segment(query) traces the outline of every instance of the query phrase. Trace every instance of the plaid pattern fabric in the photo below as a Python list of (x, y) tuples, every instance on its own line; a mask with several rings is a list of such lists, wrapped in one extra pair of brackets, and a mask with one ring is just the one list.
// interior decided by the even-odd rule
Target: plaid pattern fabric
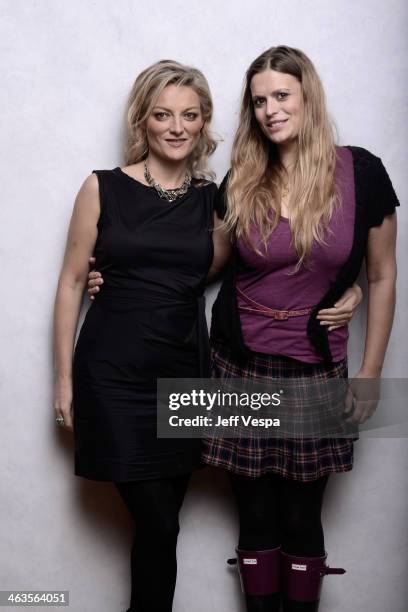
[[(244, 476), (257, 477), (269, 472), (273, 472), (285, 478), (305, 482), (315, 480), (325, 475), (335, 472), (345, 472), (352, 469), (353, 459), (353, 441), (348, 438), (273, 438), (251, 437), (247, 436), (231, 439), (206, 437), (203, 441), (203, 450), (202, 459), (204, 463), (220, 467)], [(315, 382), (335, 378), (347, 378), (347, 358), (330, 366), (319, 364), (306, 364), (287, 357), (251, 352), (248, 361), (242, 366), (233, 361), (229, 347), (217, 342), (212, 349), (212, 376), (219, 379), (238, 378), (247, 378), (263, 380), (282, 378), (296, 379), (313, 378)]]

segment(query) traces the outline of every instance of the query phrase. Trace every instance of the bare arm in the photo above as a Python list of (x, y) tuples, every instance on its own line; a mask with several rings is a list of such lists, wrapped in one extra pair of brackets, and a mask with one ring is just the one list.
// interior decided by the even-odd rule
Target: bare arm
[(213, 234), (214, 254), (213, 261), (207, 276), (207, 282), (212, 282), (220, 274), (227, 263), (231, 254), (232, 247), (231, 243), (230, 234), (225, 229), (222, 221), (218, 216), (216, 212), (214, 212), (214, 229)]
[[(395, 248), (397, 223), (395, 214), (385, 217), (381, 226), (371, 228), (369, 232), (366, 259), (366, 264), (368, 284), (368, 304), (366, 337), (363, 361), (360, 369), (354, 378), (355, 383), (351, 382), (351, 387), (346, 404), (347, 408), (351, 413), (350, 421), (356, 423), (363, 423), (373, 414), (377, 406), (380, 392), (379, 387), (379, 381), (373, 380), (369, 386), (359, 384), (357, 379), (380, 379), (386, 351), (392, 327), (395, 308), (396, 280), (397, 272)], [(354, 395), (354, 410), (351, 408)]]
[(86, 179), (77, 196), (70, 224), (64, 260), (58, 283), (54, 312), (54, 334), (55, 384), (55, 394), (54, 405), (57, 415), (63, 415), (66, 428), (72, 429), (72, 359), (75, 335), (83, 293), (87, 278), (88, 270), (88, 259), (93, 251), (97, 236), (97, 224), (100, 212), (98, 180), (94, 174)]
[(396, 262), (396, 241), (397, 225), (396, 214), (385, 217), (381, 226), (372, 228), (369, 230), (366, 265), (368, 284), (368, 305), (366, 338), (363, 362), (360, 371), (368, 377), (380, 377), (394, 317), (395, 306), (397, 269)]

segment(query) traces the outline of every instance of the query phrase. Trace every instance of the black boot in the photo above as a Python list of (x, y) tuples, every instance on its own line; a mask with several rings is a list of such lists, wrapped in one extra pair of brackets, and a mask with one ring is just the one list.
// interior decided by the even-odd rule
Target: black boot
[(280, 612), (280, 593), (275, 593), (273, 594), (257, 596), (246, 595), (246, 604), (247, 612)]

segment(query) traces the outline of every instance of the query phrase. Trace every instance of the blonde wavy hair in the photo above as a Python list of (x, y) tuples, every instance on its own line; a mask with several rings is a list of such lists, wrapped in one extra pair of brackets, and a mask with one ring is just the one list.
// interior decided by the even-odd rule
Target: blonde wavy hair
[[(337, 198), (334, 178), (336, 162), (336, 153), (333, 128), (327, 114), (324, 91), (319, 77), (313, 64), (303, 52), (287, 46), (277, 46), (269, 49), (256, 58), (247, 71), (241, 105), (240, 122), (233, 144), (231, 170), (226, 191), (226, 198), (228, 205), (225, 223), (230, 230), (234, 230), (236, 237), (241, 236), (258, 254), (262, 252), (251, 242), (250, 231), (254, 224), (259, 228), (261, 239), (265, 247), (269, 236), (277, 226), (279, 219), (283, 186), (289, 184), (290, 225), (292, 233), (292, 242), (298, 256), (297, 270), (308, 261), (314, 240), (324, 245), (324, 231), (330, 220)], [(290, 178), (280, 162), (277, 148), (262, 132), (256, 120), (250, 88), (253, 75), (270, 70), (292, 75), (300, 82), (303, 102), (300, 128), (297, 140), (298, 148), (297, 159)], [(271, 209), (276, 213), (272, 216)]]
[(215, 174), (208, 168), (208, 158), (215, 151), (217, 144), (210, 131), (210, 124), (213, 113), (213, 103), (208, 83), (202, 72), (195, 68), (190, 67), (171, 60), (161, 60), (152, 65), (139, 74), (134, 83), (129, 96), (126, 114), (126, 124), (127, 140), (125, 154), (126, 164), (133, 164), (144, 160), (148, 154), (148, 144), (145, 127), (145, 123), (163, 90), (169, 85), (173, 85), (191, 87), (199, 97), (202, 115), (204, 122), (199, 141), (189, 158), (188, 169), (192, 176), (203, 181), (212, 180)]

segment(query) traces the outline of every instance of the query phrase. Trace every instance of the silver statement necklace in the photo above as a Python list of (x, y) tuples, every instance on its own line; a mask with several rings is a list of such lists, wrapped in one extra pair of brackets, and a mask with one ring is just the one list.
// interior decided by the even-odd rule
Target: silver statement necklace
[(145, 161), (144, 164), (144, 177), (146, 181), (150, 186), (154, 187), (161, 198), (166, 200), (171, 203), (173, 202), (185, 194), (188, 190), (191, 184), (192, 176), (188, 173), (187, 173), (184, 180), (182, 185), (178, 188), (168, 189), (163, 188), (160, 184), (155, 181), (150, 172)]

